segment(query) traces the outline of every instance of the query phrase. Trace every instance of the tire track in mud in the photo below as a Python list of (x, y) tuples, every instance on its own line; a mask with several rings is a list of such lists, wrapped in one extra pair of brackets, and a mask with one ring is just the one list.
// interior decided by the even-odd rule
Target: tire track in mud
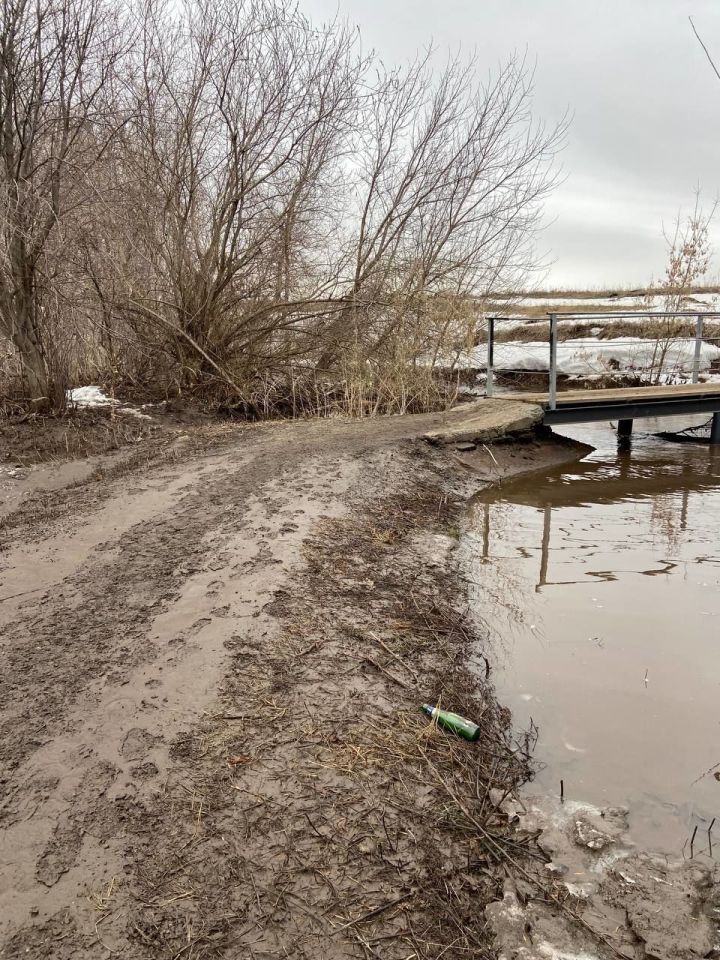
[(138, 837), (154, 829), (145, 802), (156, 799), (173, 758), (183, 760), (183, 738), (215, 697), (227, 648), (244, 618), (258, 616), (275, 583), (284, 578), (317, 511), (326, 509), (353, 471), (324, 461), (308, 462), (309, 447), (290, 460), (264, 450), (221, 459), (212, 478), (201, 480), (172, 507), (96, 545), (73, 573), (48, 589), (40, 602), (26, 601), (3, 630), (5, 669), (0, 679), (3, 710), (0, 720), (0, 841), (7, 883), (0, 897), (0, 936), (11, 936), (0, 956), (28, 955), (22, 946), (41, 920), (51, 928), (59, 914), (90, 925), (100, 897), (124, 875), (128, 835)]
[[(0, 720), (0, 765), (10, 771), (45, 739), (53, 735), (67, 710), (80, 694), (93, 696), (92, 683), (102, 680), (118, 683), (125, 672), (153, 655), (145, 643), (149, 623), (180, 595), (184, 581), (214, 551), (213, 538), (242, 526), (249, 501), (271, 479), (281, 477), (289, 466), (260, 453), (229, 466), (226, 458), (218, 478), (202, 481), (174, 505), (130, 527), (116, 539), (99, 540), (76, 571), (48, 589), (42, 597), (23, 602), (14, 621), (4, 623), (2, 637), (4, 668), (0, 681), (0, 701), (5, 715)], [(40, 705), (33, 695), (42, 690)], [(300, 465), (296, 460), (291, 469), (298, 470)]]
[[(4, 715), (0, 724), (0, 763), (10, 772), (48, 737), (54, 736), (65, 712), (92, 683), (104, 677), (117, 682), (126, 671), (151, 654), (143, 642), (149, 622), (161, 606), (176, 597), (183, 580), (180, 564), (190, 558), (200, 560), (208, 548), (201, 545), (193, 512), (197, 507), (194, 494), (181, 503), (175, 516), (150, 519), (124, 533), (110, 552), (111, 541), (97, 548), (77, 572), (49, 590), (39, 603), (32, 603), (33, 614), (4, 628), (5, 669), (0, 680), (0, 698), (4, 705)], [(42, 691), (42, 701), (38, 704), (34, 695)]]

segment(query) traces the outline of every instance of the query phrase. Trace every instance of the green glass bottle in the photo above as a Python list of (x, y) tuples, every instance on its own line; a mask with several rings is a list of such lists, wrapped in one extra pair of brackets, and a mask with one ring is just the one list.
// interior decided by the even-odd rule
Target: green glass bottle
[(471, 721), (455, 713), (439, 709), (428, 704), (423, 704), (422, 709), (428, 716), (436, 720), (439, 726), (451, 731), (470, 741), (475, 741), (479, 738), (480, 732), (480, 727)]

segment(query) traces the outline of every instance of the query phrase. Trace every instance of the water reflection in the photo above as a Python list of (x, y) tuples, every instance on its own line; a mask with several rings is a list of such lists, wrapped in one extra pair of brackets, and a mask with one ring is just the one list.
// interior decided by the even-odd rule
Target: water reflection
[[(512, 503), (533, 506), (542, 511), (542, 528), (538, 577), (535, 586), (536, 591), (550, 582), (567, 584), (575, 581), (560, 580), (548, 581), (548, 571), (553, 509), (571, 506), (590, 506), (594, 503), (604, 505), (628, 501), (649, 500), (652, 504), (652, 519), (658, 530), (665, 533), (669, 552), (677, 548), (681, 534), (687, 531), (691, 491), (712, 490), (718, 483), (718, 463), (712, 458), (702, 465), (684, 464), (679, 471), (669, 468), (676, 465), (658, 463), (655, 468), (632, 466), (630, 455), (618, 456), (616, 471), (608, 462), (582, 464), (569, 473), (564, 471), (544, 477), (542, 484), (525, 487), (522, 483), (511, 484), (507, 499)], [(504, 491), (481, 494), (477, 501), (482, 504), (482, 560), (490, 561), (491, 528), (493, 515), (491, 505), (501, 500)], [(669, 572), (674, 564), (670, 563), (658, 569), (639, 571), (647, 575)], [(521, 545), (517, 548), (529, 557), (528, 548)], [(614, 578), (614, 573), (607, 571), (607, 578)], [(678, 502), (671, 496), (679, 493)], [(602, 570), (592, 575), (603, 576)]]
[(677, 853), (697, 823), (702, 831), (720, 810), (720, 784), (710, 768), (720, 761), (720, 659), (717, 648), (720, 600), (717, 588), (720, 569), (720, 457), (707, 447), (679, 445), (635, 435), (631, 452), (617, 448), (615, 434), (601, 427), (573, 429), (573, 435), (598, 449), (578, 464), (511, 482), (479, 499), (472, 507), (473, 532), (463, 547), (470, 566), (475, 611), (499, 640), (495, 663), (499, 690), (522, 726), (531, 718), (540, 726), (539, 758), (545, 765), (537, 778), (542, 788), (556, 793), (562, 777), (573, 798), (607, 804), (628, 803), (636, 839), (649, 846)]

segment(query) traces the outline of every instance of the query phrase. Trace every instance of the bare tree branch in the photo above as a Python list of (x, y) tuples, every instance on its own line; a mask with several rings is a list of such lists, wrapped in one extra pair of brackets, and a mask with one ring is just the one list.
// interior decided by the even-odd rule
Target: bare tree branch
[(708, 49), (698, 32), (695, 26), (692, 16), (688, 17), (692, 29), (706, 56), (710, 64), (718, 79), (720, 79), (720, 72), (712, 58)]

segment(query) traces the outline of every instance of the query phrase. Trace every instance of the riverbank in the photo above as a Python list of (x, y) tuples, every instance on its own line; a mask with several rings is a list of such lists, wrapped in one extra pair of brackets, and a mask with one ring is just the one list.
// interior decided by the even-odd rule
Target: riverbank
[[(487, 924), (485, 906), (516, 896), (523, 911), (540, 898), (576, 929), (583, 905), (546, 866), (547, 855), (504, 802), (529, 777), (532, 738), (515, 738), (509, 713), (495, 698), (487, 635), (468, 614), (466, 584), (457, 549), (468, 497), (491, 482), (578, 457), (578, 448), (532, 432), (537, 415), (525, 404), (502, 408), (492, 401), (461, 412), (358, 423), (320, 422), (190, 431), (185, 439), (121, 455), (75, 485), (26, 498), (2, 520), (0, 623), (4, 664), (0, 718), (2, 885), (0, 892), (0, 957), (75, 958), (124, 955), (141, 958), (270, 957), (440, 957), (514, 955), (533, 934), (524, 927), (514, 947)], [(422, 701), (439, 702), (476, 720), (482, 731), (478, 744), (468, 744), (432, 727), (418, 710)]]

